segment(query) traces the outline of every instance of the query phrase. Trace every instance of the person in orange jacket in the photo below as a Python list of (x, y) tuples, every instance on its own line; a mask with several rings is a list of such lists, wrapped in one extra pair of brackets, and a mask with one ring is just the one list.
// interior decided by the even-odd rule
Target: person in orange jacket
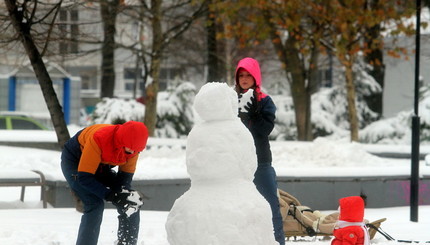
[[(61, 157), (61, 165), (63, 173), (71, 189), (77, 195), (84, 205), (84, 209), (78, 233), (76, 245), (97, 245), (104, 208), (104, 201), (108, 201), (115, 205), (119, 213), (118, 244), (136, 245), (138, 236), (140, 219), (139, 212), (140, 207), (143, 203), (138, 192), (131, 190), (131, 183), (136, 168), (136, 163), (140, 152), (144, 150), (148, 137), (148, 130), (142, 122), (131, 121), (117, 125), (105, 124), (97, 124), (87, 127), (80, 131), (65, 143)], [(113, 170), (118, 167), (117, 171)]]
[(337, 223), (333, 232), (334, 238), (331, 243), (331, 245), (369, 245), (370, 241), (368, 231), (364, 222), (364, 215), (365, 201), (363, 197), (359, 196), (351, 196), (349, 197), (341, 198), (339, 201), (339, 219)]

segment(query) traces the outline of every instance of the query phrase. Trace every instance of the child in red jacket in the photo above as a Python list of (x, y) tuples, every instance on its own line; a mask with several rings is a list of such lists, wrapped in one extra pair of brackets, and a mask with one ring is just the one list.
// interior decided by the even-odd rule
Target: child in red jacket
[(105, 206), (104, 201), (108, 201), (115, 205), (119, 213), (118, 220), (118, 244), (137, 245), (140, 220), (139, 208), (143, 203), (132, 198), (138, 196), (138, 192), (131, 189), (131, 185), (139, 154), (145, 148), (148, 137), (148, 130), (143, 122), (130, 121), (123, 124), (114, 125), (108, 124), (97, 124), (89, 126), (79, 132), (65, 143), (61, 158), (61, 165), (63, 173), (69, 186), (82, 202), (84, 210), (78, 234), (76, 245), (97, 245)]
[(364, 214), (365, 202), (363, 198), (359, 196), (352, 196), (339, 199), (340, 209), (339, 219), (333, 232), (334, 238), (331, 243), (331, 245), (369, 245), (370, 243), (369, 235), (365, 223), (363, 222)]

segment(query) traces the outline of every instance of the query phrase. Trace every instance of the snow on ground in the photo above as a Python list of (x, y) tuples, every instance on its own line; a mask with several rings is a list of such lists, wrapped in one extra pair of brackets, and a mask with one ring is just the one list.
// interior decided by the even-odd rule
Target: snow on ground
[[(73, 209), (56, 209), (52, 208), (44, 209), (40, 208), (41, 204), (35, 201), (33, 203), (34, 207), (25, 209), (1, 209), (2, 205), (0, 201), (0, 244), (5, 245), (74, 245), (80, 220), (80, 214)], [(399, 207), (375, 209), (366, 209), (365, 216), (370, 220), (375, 220), (384, 217), (388, 218), (382, 225), (383, 230), (397, 240), (413, 240), (419, 242), (418, 244), (425, 244), (425, 241), (430, 241), (430, 236), (428, 233), (428, 227), (430, 227), (430, 206), (419, 206), (419, 222), (410, 222), (409, 207)], [(168, 245), (166, 233), (164, 227), (168, 212), (146, 211), (142, 211), (141, 216), (140, 233), (138, 245)], [(101, 228), (101, 234), (99, 240), (99, 245), (112, 245), (116, 237), (117, 219), (116, 221), (117, 212), (113, 209), (106, 209), (104, 215), (104, 219)], [(379, 234), (370, 242), (373, 244), (383, 245), (406, 244), (401, 242), (389, 241)], [(297, 241), (308, 241), (307, 244), (323, 244), (327, 245), (331, 242), (309, 237), (299, 237)], [(292, 239), (286, 243), (288, 244), (298, 243)], [(321, 211), (329, 213), (334, 211)]]
[[(279, 176), (309, 176), (382, 175), (410, 175), (411, 159), (402, 159), (398, 160), (379, 158), (367, 152), (395, 152), (406, 153), (410, 152), (410, 146), (365, 145), (340, 141), (331, 141), (324, 139), (318, 139), (313, 142), (272, 142), (272, 149), (274, 160), (273, 164)], [(24, 204), (19, 201), (19, 188), (11, 187), (0, 187), (0, 244), (11, 245), (29, 244), (36, 245), (63, 245), (74, 244), (81, 215), (72, 209), (57, 209), (53, 208), (43, 209), (39, 200), (40, 188), (32, 187), (27, 188)], [(141, 153), (136, 175), (136, 179), (189, 178), (185, 165), (185, 140), (171, 140), (150, 138), (149, 143), (150, 148)], [(44, 172), (47, 178), (51, 180), (64, 180), (60, 168), (60, 152), (55, 151), (16, 147), (0, 146), (0, 167), (3, 176), (16, 176), (20, 172), (35, 169)], [(374, 220), (385, 217), (387, 221), (383, 223), (382, 228), (396, 239), (429, 241), (428, 227), (430, 227), (430, 206), (419, 206), (419, 222), (410, 222), (410, 212), (409, 207), (400, 207), (376, 209), (366, 209), (365, 217), (370, 220)], [(139, 245), (168, 245), (164, 226), (168, 212), (142, 211)], [(105, 211), (99, 245), (112, 245), (116, 236), (116, 211), (109, 209)], [(372, 243), (377, 244), (403, 244), (398, 242), (389, 242), (378, 234)], [(420, 175), (430, 175), (430, 167), (422, 161), (420, 168)], [(430, 152), (428, 146), (422, 146), (420, 152), (425, 153)], [(330, 244), (330, 242), (316, 240), (311, 244)], [(1, 132), (0, 140), (4, 141), (9, 136)], [(44, 138), (26, 134), (27, 139)], [(55, 141), (55, 138), (46, 137), (46, 141)], [(20, 137), (15, 134), (14, 139), (18, 142)]]

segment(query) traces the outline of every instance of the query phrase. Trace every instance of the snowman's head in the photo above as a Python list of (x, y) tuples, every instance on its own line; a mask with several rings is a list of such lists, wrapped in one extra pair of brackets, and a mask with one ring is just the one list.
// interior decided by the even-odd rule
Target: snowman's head
[(196, 124), (188, 135), (187, 144), (187, 170), (192, 180), (212, 180), (216, 179), (227, 180), (245, 179), (251, 181), (257, 165), (254, 142), (251, 134), (237, 116), (238, 110), (238, 102), (237, 93), (225, 83), (208, 83), (203, 86), (198, 93), (194, 101), (194, 107), (203, 122)]
[(203, 121), (208, 121), (231, 120), (237, 118), (238, 106), (238, 101), (236, 92), (230, 87), (225, 83), (219, 83), (216, 82), (212, 83), (208, 83), (203, 86), (202, 87), (196, 96), (194, 102), (194, 108), (197, 113)]

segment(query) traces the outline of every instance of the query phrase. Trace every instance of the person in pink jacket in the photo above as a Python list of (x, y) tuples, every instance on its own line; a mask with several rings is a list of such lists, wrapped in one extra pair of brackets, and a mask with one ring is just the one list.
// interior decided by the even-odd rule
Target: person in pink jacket
[(337, 223), (333, 232), (334, 238), (331, 243), (331, 245), (369, 245), (370, 241), (368, 231), (364, 222), (364, 213), (365, 203), (364, 199), (360, 196), (351, 196), (349, 197), (341, 198), (339, 201), (340, 206), (339, 215), (339, 219)]
[[(259, 62), (251, 57), (247, 57), (240, 60), (236, 68), (235, 77), (236, 82), (235, 87), (239, 99), (246, 104), (242, 109), (239, 105), (238, 115), (242, 122), (248, 129), (253, 136), (256, 152), (258, 166), (254, 176), (254, 183), (257, 189), (268, 202), (271, 208), (275, 239), (281, 245), (285, 245), (285, 238), (283, 228), (282, 217), (280, 211), (279, 199), (277, 189), (276, 172), (272, 165), (272, 155), (270, 147), (269, 134), (273, 131), (276, 114), (276, 107), (270, 96), (261, 91), (262, 80)], [(248, 91), (251, 95), (245, 98)]]

